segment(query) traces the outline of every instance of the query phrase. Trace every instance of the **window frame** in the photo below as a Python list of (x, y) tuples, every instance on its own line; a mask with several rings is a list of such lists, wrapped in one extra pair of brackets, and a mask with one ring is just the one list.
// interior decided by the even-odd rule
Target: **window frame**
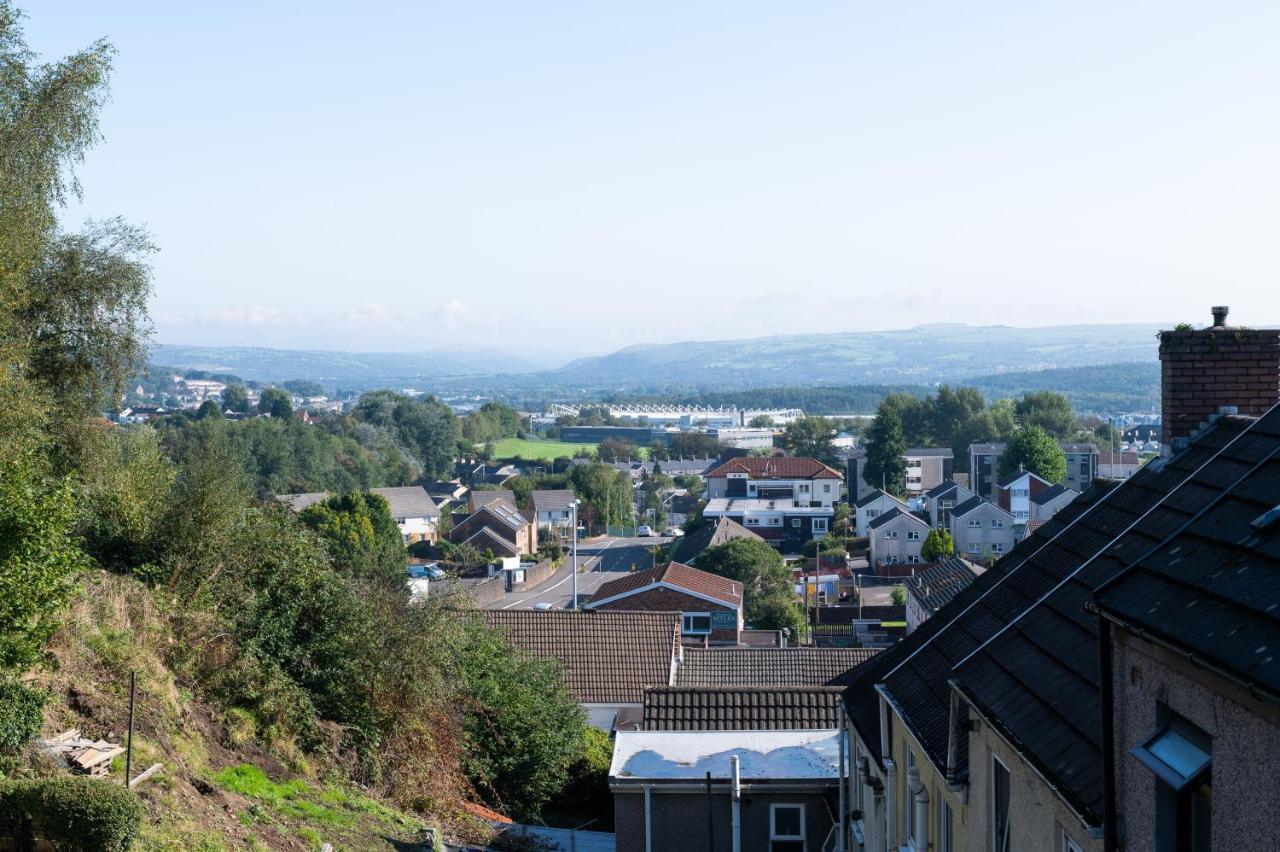
[[(989, 846), (990, 852), (1010, 852), (1011, 798), (1012, 776), (1007, 766), (993, 752), (991, 755), (989, 792), (990, 810), (990, 841)], [(997, 826), (998, 821), (997, 784), (997, 766), (1003, 774), (1005, 782), (1004, 824), (1002, 832), (998, 833)]]
[[(798, 842), (807, 849), (807, 819), (805, 803), (775, 802), (770, 804), (769, 819), (769, 835), (770, 849), (775, 842), (794, 843)], [(799, 820), (799, 835), (790, 834), (784, 835), (778, 834), (776, 815), (778, 810), (798, 810)]]
[[(708, 635), (712, 632), (711, 623), (711, 616), (710, 612), (682, 612), (682, 620), (681, 629), (682, 635), (699, 636)], [(706, 618), (707, 628), (704, 630), (693, 629), (688, 622), (693, 618)]]

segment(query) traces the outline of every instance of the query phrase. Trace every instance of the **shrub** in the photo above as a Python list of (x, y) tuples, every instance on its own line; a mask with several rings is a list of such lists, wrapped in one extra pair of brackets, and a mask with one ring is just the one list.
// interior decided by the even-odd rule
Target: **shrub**
[(42, 721), (41, 710), (45, 695), (15, 682), (0, 682), (0, 771), (5, 771), (7, 760), (22, 749), (39, 731)]
[(122, 786), (86, 777), (66, 777), (53, 779), (14, 782), (0, 788), (0, 812), (11, 818), (24, 816), (29, 820), (36, 835), (49, 841), (61, 852), (122, 852), (130, 847), (140, 828), (143, 812), (142, 805), (134, 794)]

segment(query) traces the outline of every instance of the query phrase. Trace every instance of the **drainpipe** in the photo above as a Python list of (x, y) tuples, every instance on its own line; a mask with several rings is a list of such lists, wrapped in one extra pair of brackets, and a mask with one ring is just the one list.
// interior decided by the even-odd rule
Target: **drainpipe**
[(837, 852), (845, 852), (847, 825), (846, 788), (847, 781), (846, 762), (847, 726), (842, 724), (840, 729), (839, 742), (840, 753), (839, 758), (839, 835), (836, 848)]
[(885, 795), (885, 836), (887, 848), (897, 848), (897, 829), (899, 821), (895, 812), (897, 786), (896, 779), (896, 766), (891, 758), (886, 757), (884, 760), (886, 772)]
[(732, 790), (732, 809), (731, 822), (732, 852), (741, 852), (741, 802), (740, 761), (737, 755), (731, 756)]
[(645, 840), (645, 852), (652, 852), (652, 839), (651, 835), (652, 817), (652, 810), (651, 799), (652, 790), (651, 786), (647, 785), (644, 788), (644, 808), (645, 830), (644, 834)]
[(1101, 741), (1104, 805), (1103, 824), (1104, 852), (1115, 852), (1118, 848), (1115, 751), (1114, 734), (1114, 689), (1112, 664), (1111, 621), (1097, 613), (1098, 631), (1098, 656), (1101, 716)]

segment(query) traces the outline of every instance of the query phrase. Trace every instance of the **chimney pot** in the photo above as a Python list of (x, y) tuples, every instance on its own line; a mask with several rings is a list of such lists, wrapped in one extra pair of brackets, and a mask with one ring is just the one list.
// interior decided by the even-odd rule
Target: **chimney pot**
[(1227, 317), (1229, 310), (1229, 306), (1213, 306), (1211, 310), (1213, 318), (1213, 327), (1218, 328), (1225, 327)]

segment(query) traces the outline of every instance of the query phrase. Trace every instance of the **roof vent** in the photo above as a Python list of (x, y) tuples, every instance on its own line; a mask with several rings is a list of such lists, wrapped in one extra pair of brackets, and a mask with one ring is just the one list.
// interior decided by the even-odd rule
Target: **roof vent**
[(1259, 535), (1263, 535), (1274, 531), (1280, 527), (1280, 503), (1253, 520), (1250, 525), (1253, 530)]
[(1221, 328), (1225, 327), (1226, 320), (1229, 310), (1229, 306), (1212, 306), (1211, 311), (1213, 318), (1213, 327), (1217, 328)]

